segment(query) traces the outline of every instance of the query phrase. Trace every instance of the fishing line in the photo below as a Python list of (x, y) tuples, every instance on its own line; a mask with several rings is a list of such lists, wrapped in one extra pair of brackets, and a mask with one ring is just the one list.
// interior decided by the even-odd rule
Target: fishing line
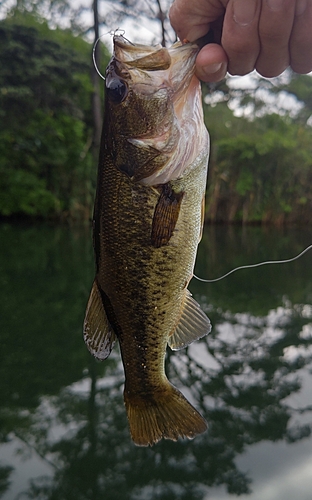
[[(213, 283), (221, 280), (227, 277), (235, 272), (239, 270), (248, 269), (259, 267), (264, 265), (275, 264), (283, 264), (292, 262), (298, 259), (311, 249), (312, 249), (312, 245), (309, 245), (300, 253), (294, 257), (289, 259), (270, 261), (266, 261), (254, 264), (247, 265), (238, 267), (233, 269), (227, 273), (218, 278), (212, 279), (204, 279), (194, 275), (192, 276), (199, 281), (207, 283)], [(95, 51), (98, 43), (103, 36), (109, 35), (113, 36), (120, 32), (121, 36), (124, 36), (125, 31), (119, 28), (116, 30), (105, 33), (98, 38), (95, 42), (93, 48), (92, 54), (93, 62), (95, 69), (99, 76), (105, 81), (105, 77), (101, 74), (97, 66), (95, 58)], [(132, 45), (134, 45), (128, 39), (127, 41)]]
[[(103, 34), (104, 35), (99, 36), (97, 40), (95, 41), (92, 52), (92, 56), (94, 67), (98, 75), (105, 81), (105, 78), (101, 73), (98, 68), (95, 57), (95, 52), (97, 45), (101, 38), (109, 34), (110, 35), (112, 36), (119, 35), (124, 37), (125, 32), (123, 29), (117, 28), (116, 30), (112, 30)], [(130, 41), (126, 39), (129, 43), (133, 45)]]
[(312, 249), (312, 245), (309, 245), (308, 247), (304, 249), (301, 253), (292, 258), (283, 260), (267, 261), (249, 265), (241, 266), (235, 268), (224, 275), (218, 278), (212, 279), (204, 279), (200, 278), (195, 275), (193, 275), (196, 279), (202, 282), (209, 283), (211, 283), (219, 281), (225, 278), (231, 274), (239, 270), (246, 269), (254, 268), (257, 267), (270, 264), (283, 264), (292, 262), (298, 259), (311, 249)]

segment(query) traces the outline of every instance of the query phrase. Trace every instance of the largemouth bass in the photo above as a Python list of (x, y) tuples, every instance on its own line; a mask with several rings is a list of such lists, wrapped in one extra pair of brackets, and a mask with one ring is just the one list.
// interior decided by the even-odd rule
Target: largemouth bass
[(118, 338), (125, 374), (124, 399), (132, 438), (135, 444), (145, 446), (154, 444), (162, 438), (176, 440), (180, 437), (192, 438), (206, 430), (206, 421), (176, 388), (172, 386), (165, 375), (164, 364), (167, 343), (175, 351), (210, 333), (210, 321), (186, 288), (193, 274), (198, 243), (201, 237), (204, 217), (204, 202), (209, 144), (208, 134), (203, 121), (200, 83), (194, 74), (195, 60), (198, 50), (197, 44), (179, 42), (168, 48), (134, 45), (121, 36), (114, 36), (114, 54), (106, 70), (105, 114), (103, 128), (94, 216), (93, 238), (96, 262), (96, 274), (87, 307), (84, 325), (84, 338), (89, 351), (101, 361), (108, 357), (115, 342)]

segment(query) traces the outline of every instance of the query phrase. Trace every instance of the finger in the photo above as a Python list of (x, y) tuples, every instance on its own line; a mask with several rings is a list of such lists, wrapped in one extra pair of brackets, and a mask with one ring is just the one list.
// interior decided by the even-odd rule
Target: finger
[(297, 3), (295, 14), (295, 18), (291, 35), (289, 48), (290, 52), (290, 65), (294, 72), (303, 74), (312, 71), (312, 2), (303, 0)]
[(263, 77), (272, 77), (277, 76), (283, 72), (289, 65), (290, 61), (289, 50), (289, 43), (295, 12), (295, 0), (263, 0), (259, 24), (259, 33), (261, 48), (259, 56), (256, 65), (257, 70)]
[(194, 1), (190, 0), (175, 0), (171, 6), (169, 13), (169, 18), (173, 28), (181, 40), (186, 39), (190, 41), (194, 41), (203, 36), (209, 31), (210, 23), (216, 21), (223, 13), (228, 0), (198, 0)]
[(204, 46), (199, 53), (196, 60), (196, 74), (199, 79), (206, 82), (216, 82), (221, 80), (225, 77), (227, 70), (227, 57), (225, 52), (221, 46), (216, 44), (210, 44)]
[(229, 61), (228, 70), (232, 75), (245, 75), (253, 70), (260, 51), (260, 43), (258, 33), (258, 25), (261, 9), (261, 0), (230, 0), (225, 14), (222, 39), (222, 45), (226, 52)]

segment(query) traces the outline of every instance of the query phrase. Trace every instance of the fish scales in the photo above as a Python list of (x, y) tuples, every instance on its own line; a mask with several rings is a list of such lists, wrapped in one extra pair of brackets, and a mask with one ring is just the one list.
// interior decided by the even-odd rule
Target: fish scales
[[(186, 290), (192, 275), (203, 223), (203, 199), (205, 190), (207, 166), (207, 147), (202, 147), (191, 163), (186, 164), (182, 174), (167, 178), (161, 173), (159, 179), (146, 181), (161, 169), (176, 148), (173, 137), (176, 133), (175, 114), (171, 100), (174, 87), (165, 95), (160, 94), (160, 106), (157, 102), (157, 86), (155, 92), (142, 95), (148, 103), (142, 124), (127, 123), (131, 101), (131, 94), (135, 94), (134, 103), (137, 117), (140, 93), (130, 81), (128, 92), (129, 103), (122, 108), (123, 99), (107, 96), (94, 216), (94, 244), (96, 260), (96, 274), (87, 309), (84, 327), (85, 341), (92, 354), (102, 360), (108, 356), (117, 337), (120, 346), (125, 375), (124, 397), (132, 438), (137, 445), (152, 445), (162, 438), (194, 437), (206, 429), (206, 422), (177, 389), (170, 384), (165, 374), (164, 365), (167, 343), (175, 350), (210, 332), (210, 322)], [(108, 68), (115, 78), (126, 78), (129, 67), (116, 67), (113, 57), (113, 68)], [(127, 46), (121, 36), (115, 39), (115, 57), (121, 46), (126, 52)], [(142, 58), (139, 66), (150, 65), (154, 49)], [(188, 50), (193, 59), (190, 71), (194, 73), (194, 56), (196, 49)], [(132, 145), (138, 136), (143, 144)], [(119, 80), (114, 83), (118, 93), (125, 90), (118, 88)], [(170, 105), (164, 106), (165, 102), (170, 95)], [(148, 141), (155, 142), (153, 152)], [(158, 122), (153, 115), (156, 111), (159, 115)], [(143, 141), (147, 135), (147, 146)], [(146, 85), (153, 85), (148, 79)], [(156, 137), (160, 131), (162, 138)]]
[[(201, 228), (201, 212), (197, 202), (198, 196), (202, 195), (198, 189), (188, 193), (178, 225), (169, 244), (160, 248), (152, 248), (150, 242), (151, 227), (156, 204), (159, 196), (157, 192), (148, 186), (132, 185), (130, 180), (113, 169), (104, 167), (103, 174), (106, 180), (106, 195), (102, 198), (100, 210), (102, 214), (111, 213), (111, 218), (101, 217), (100, 240), (102, 251), (101, 257), (107, 265), (99, 267), (98, 280), (100, 284), (107, 283), (106, 292), (114, 306), (115, 313), (118, 318), (122, 333), (120, 339), (122, 353), (125, 364), (126, 378), (138, 390), (138, 385), (134, 375), (137, 370), (141, 370), (141, 377), (149, 379), (149, 370), (142, 372), (141, 363), (137, 363), (137, 346), (148, 348), (145, 358), (150, 362), (149, 369), (157, 362), (158, 370), (162, 363), (168, 335), (174, 327), (181, 308), (181, 297), (192, 274), (194, 263), (192, 257), (197, 246)], [(114, 201), (121, 190), (123, 194), (117, 205)], [(194, 216), (193, 224), (189, 224), (189, 212)], [(124, 342), (128, 346), (126, 350), (122, 349)], [(185, 240), (191, 244), (185, 248)], [(139, 204), (135, 198), (141, 199)], [(168, 303), (172, 304), (168, 311)], [(142, 215), (142, 205), (145, 209)], [(193, 171), (192, 176), (198, 173)], [(129, 379), (127, 372), (129, 366)], [(134, 337), (136, 342), (131, 342)], [(178, 266), (179, 261), (182, 265)]]

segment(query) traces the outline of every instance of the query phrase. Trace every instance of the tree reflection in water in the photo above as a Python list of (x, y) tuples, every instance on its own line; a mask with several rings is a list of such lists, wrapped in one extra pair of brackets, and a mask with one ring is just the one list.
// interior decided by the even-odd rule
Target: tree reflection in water
[[(293, 443), (310, 436), (312, 426), (299, 420), (301, 415), (311, 416), (312, 406), (294, 408), (288, 398), (301, 389), (301, 375), (311, 367), (312, 345), (312, 307), (306, 304), (292, 304), (288, 300), (265, 315), (222, 310), (218, 296), (210, 298), (194, 293), (212, 320), (213, 330), (209, 337), (193, 344), (187, 350), (174, 353), (168, 352), (166, 369), (170, 380), (182, 389), (207, 419), (209, 425), (208, 432), (191, 441), (170, 442), (162, 441), (152, 448), (136, 448), (131, 441), (122, 398), (123, 372), (117, 349), (105, 363), (98, 363), (88, 356), (89, 366), (82, 378), (75, 376), (66, 388), (43, 392), (38, 378), (37, 400), (33, 397), (28, 408), (26, 401), (4, 404), (0, 415), (2, 423), (2, 443), (12, 435), (19, 438), (23, 449), (37, 454), (49, 465), (51, 473), (31, 480), (28, 489), (17, 498), (48, 500), (126, 499), (203, 500), (210, 487), (224, 485), (229, 494), (251, 493), (253, 479), (237, 467), (236, 458), (245, 451), (247, 446), (265, 440)], [(8, 488), (11, 470), (8, 465), (2, 463), (0, 470), (0, 495)], [(73, 352), (72, 363), (83, 368), (83, 358), (78, 350)]]
[(207, 433), (191, 442), (161, 442), (152, 449), (136, 448), (130, 440), (122, 398), (123, 377), (122, 368), (116, 354), (112, 360), (108, 361), (104, 377), (99, 376), (97, 363), (92, 361), (89, 370), (89, 377), (61, 391), (59, 395), (47, 398), (31, 417), (29, 425), (18, 430), (19, 435), (55, 468), (53, 476), (33, 480), (25, 498), (56, 499), (146, 499), (203, 499), (209, 486), (225, 484), (229, 493), (238, 495), (249, 492), (251, 479), (235, 465), (235, 457), (243, 452), (246, 446), (264, 440), (294, 442), (309, 436), (311, 431), (310, 425), (296, 423), (295, 416), (310, 411), (312, 407), (292, 408), (286, 398), (301, 388), (297, 371), (311, 364), (312, 312), (308, 306), (292, 306), (288, 305), (261, 319), (242, 314), (225, 314), (219, 311), (214, 314), (214, 330), (208, 341), (202, 341), (188, 348), (188, 352), (171, 355), (167, 368), (172, 381), (186, 390), (208, 420), (209, 428)]

